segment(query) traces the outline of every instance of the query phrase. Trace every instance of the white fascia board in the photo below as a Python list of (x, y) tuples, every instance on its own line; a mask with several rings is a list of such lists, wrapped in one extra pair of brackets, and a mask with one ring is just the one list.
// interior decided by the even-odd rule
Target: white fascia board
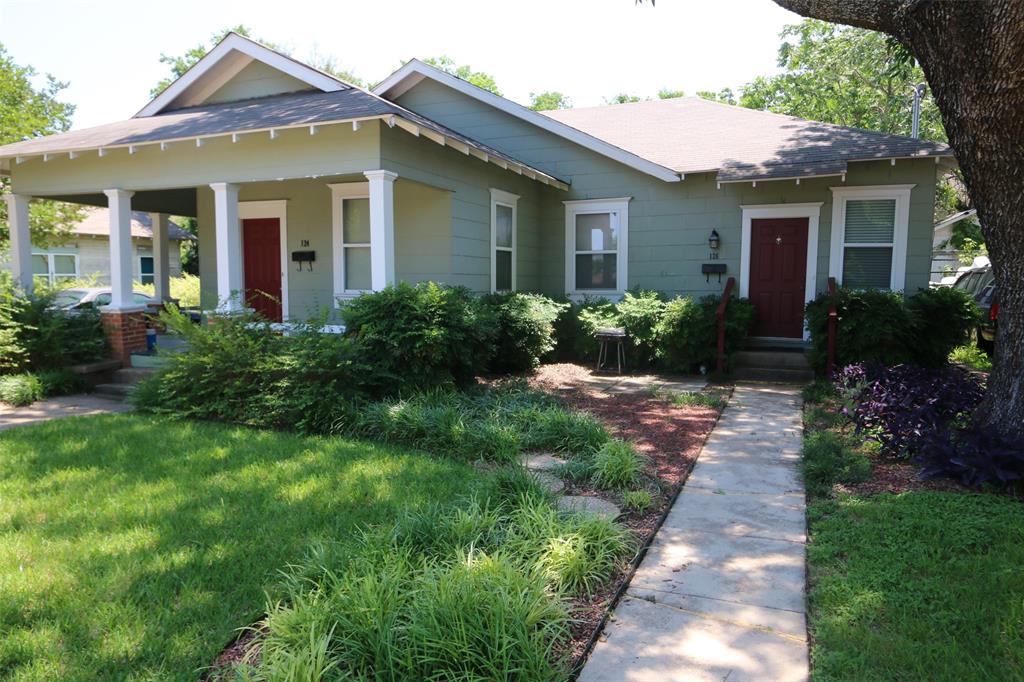
[(390, 100), (399, 97), (425, 78), (429, 78), (488, 105), (583, 147), (630, 167), (667, 182), (679, 182), (681, 178), (679, 173), (629, 152), (611, 144), (474, 85), (417, 60), (413, 59), (372, 89), (372, 93)]
[(322, 72), (235, 33), (229, 33), (221, 42), (135, 115), (135, 117), (144, 117), (156, 115), (198, 81), (233, 51), (238, 52), (267, 65), (325, 92), (333, 92), (351, 87), (339, 80)]

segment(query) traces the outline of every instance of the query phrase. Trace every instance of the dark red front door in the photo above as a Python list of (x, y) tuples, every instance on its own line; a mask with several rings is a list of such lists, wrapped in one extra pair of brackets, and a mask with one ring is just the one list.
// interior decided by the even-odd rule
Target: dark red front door
[(242, 220), (244, 268), (244, 281), (246, 306), (254, 310), (259, 314), (269, 320), (278, 322), (282, 321), (282, 283), (280, 237), (280, 226), (278, 218), (260, 218)]
[(808, 229), (808, 218), (788, 218), (784, 219), (755, 219), (751, 221), (751, 254), (749, 288), (749, 296), (756, 308), (757, 316), (753, 335), (758, 336), (800, 338), (803, 334), (803, 313), (804, 307)]

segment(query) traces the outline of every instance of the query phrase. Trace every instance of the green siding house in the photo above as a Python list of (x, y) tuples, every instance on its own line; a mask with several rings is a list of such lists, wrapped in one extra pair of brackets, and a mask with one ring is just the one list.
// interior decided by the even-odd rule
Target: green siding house
[(413, 59), (370, 92), (351, 85), (233, 33), (130, 120), (0, 147), (0, 173), (11, 176), (12, 194), (8, 195), (13, 269), (26, 288), (32, 285), (26, 206), (34, 196), (109, 208), (112, 302), (106, 313), (131, 315), (131, 211), (198, 217), (203, 306), (226, 314), (247, 307), (279, 321), (304, 320), (351, 297), (401, 281), (438, 281), (482, 292), (509, 290), (614, 298), (635, 287), (696, 296), (720, 293), (731, 276), (758, 307), (758, 337), (802, 338), (802, 305), (835, 278), (846, 285), (912, 291), (928, 286), (936, 177), (956, 161), (945, 145), (818, 123), (690, 98), (538, 113)]

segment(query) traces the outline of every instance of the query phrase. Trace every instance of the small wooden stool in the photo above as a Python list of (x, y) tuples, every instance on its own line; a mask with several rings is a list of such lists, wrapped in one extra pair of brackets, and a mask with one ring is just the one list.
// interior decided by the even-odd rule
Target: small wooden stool
[(603, 328), (597, 330), (595, 337), (600, 344), (596, 370), (600, 371), (608, 359), (608, 348), (610, 344), (615, 344), (616, 350), (616, 354), (617, 372), (621, 374), (625, 365), (625, 352), (624, 343), (627, 335), (624, 329), (620, 328)]

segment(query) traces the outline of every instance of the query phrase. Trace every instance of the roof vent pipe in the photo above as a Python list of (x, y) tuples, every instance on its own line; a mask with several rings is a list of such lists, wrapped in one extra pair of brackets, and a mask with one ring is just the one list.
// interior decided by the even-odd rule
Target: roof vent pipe
[(925, 92), (926, 84), (920, 83), (912, 88), (913, 97), (912, 112), (912, 126), (911, 137), (916, 138), (920, 138), (920, 126), (921, 100)]

